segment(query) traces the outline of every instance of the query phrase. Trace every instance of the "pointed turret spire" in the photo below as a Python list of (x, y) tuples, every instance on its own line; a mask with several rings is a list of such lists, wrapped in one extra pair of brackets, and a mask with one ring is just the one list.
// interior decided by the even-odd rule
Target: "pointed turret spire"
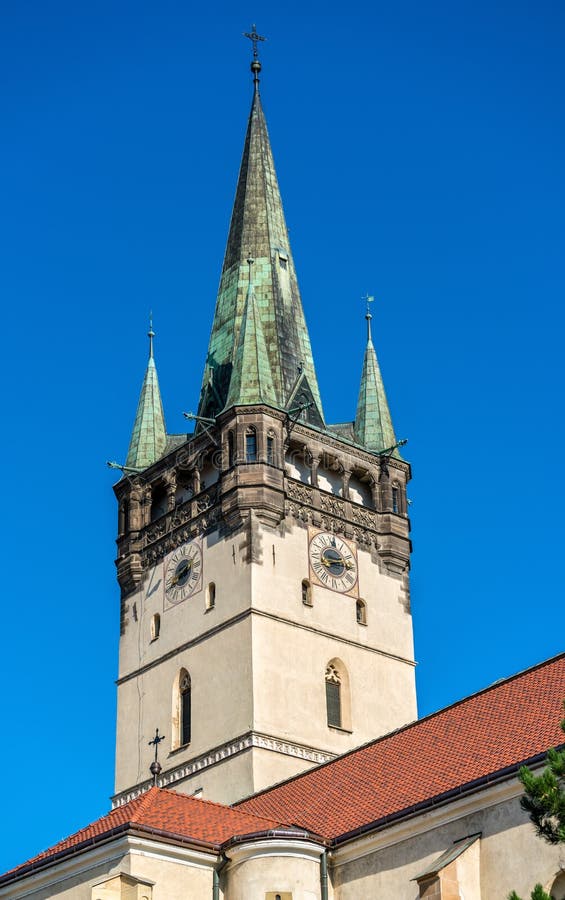
[(232, 370), (226, 406), (252, 404), (258, 402), (273, 406), (277, 405), (271, 369), (255, 295), (252, 271), (254, 260), (250, 258), (247, 261), (249, 268), (249, 279), (247, 295)]
[[(214, 417), (231, 399), (230, 385), (248, 290), (248, 258), (254, 259), (254, 315), (262, 330), (273, 386), (273, 405), (286, 409), (297, 380), (297, 373), (301, 371), (314, 400), (309, 413), (313, 422), (323, 424), (321, 404), (309, 337), (304, 316), (266, 123), (261, 103), (258, 76), (261, 66), (255, 52), (251, 66), (254, 79), (254, 92), (219, 288), (200, 400), (199, 416)], [(250, 36), (256, 52), (256, 42), (259, 38), (254, 25)], [(248, 390), (246, 403), (259, 402)]]
[(378, 452), (392, 447), (396, 444), (396, 440), (381, 374), (371, 334), (371, 322), (372, 318), (369, 305), (375, 298), (367, 296), (367, 311), (365, 316), (367, 323), (367, 343), (364, 358), (360, 389), (354, 428), (356, 441), (371, 451)]
[(149, 342), (149, 358), (140, 396), (125, 466), (135, 469), (143, 469), (149, 466), (159, 458), (164, 452), (166, 444), (166, 433), (164, 415), (153, 351), (153, 340), (155, 335), (150, 316), (150, 327), (148, 332)]

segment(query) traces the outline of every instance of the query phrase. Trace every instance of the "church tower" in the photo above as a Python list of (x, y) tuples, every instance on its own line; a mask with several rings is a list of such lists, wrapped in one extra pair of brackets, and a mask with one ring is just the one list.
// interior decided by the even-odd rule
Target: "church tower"
[(117, 573), (122, 595), (119, 668), (115, 804), (121, 803), (148, 787), (149, 742), (158, 728), (162, 736), (157, 784), (229, 803), (357, 746), (417, 717), (408, 576), (410, 547), (406, 492), (410, 469), (399, 453), (371, 333), (371, 315), (367, 312), (367, 340), (355, 421), (331, 426), (325, 420), (259, 88), (260, 69), (254, 31), (253, 97), (193, 434), (167, 435), (150, 332), (150, 353), (123, 479), (115, 487), (119, 510)]

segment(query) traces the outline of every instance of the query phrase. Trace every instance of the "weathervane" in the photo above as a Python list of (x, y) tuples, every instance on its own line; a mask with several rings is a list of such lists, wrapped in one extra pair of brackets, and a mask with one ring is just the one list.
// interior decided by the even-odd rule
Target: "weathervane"
[(157, 778), (162, 770), (162, 767), (158, 760), (158, 749), (159, 743), (165, 739), (164, 735), (159, 736), (159, 729), (156, 728), (155, 736), (152, 740), (148, 742), (149, 746), (155, 745), (155, 754), (154, 759), (150, 766), (150, 771), (153, 777), (153, 783), (155, 787), (157, 784)]
[(242, 35), (251, 40), (253, 47), (253, 59), (251, 63), (251, 70), (254, 76), (254, 83), (257, 88), (259, 80), (258, 75), (262, 68), (258, 56), (258, 52), (257, 45), (259, 41), (263, 42), (266, 41), (266, 37), (259, 35), (257, 32), (255, 23), (251, 27), (251, 33), (244, 32)]

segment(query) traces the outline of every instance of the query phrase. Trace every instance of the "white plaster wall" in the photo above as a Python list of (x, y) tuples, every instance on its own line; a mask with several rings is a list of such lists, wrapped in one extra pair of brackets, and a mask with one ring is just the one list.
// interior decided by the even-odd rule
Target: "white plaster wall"
[[(260, 533), (264, 547), (261, 564), (253, 564), (252, 585), (254, 608), (269, 615), (253, 617), (254, 722), (257, 730), (337, 753), (340, 753), (416, 718), (414, 667), (410, 664), (375, 651), (395, 654), (411, 661), (413, 652), (411, 615), (407, 613), (400, 580), (381, 572), (368, 551), (358, 550), (360, 591), (367, 604), (367, 627), (356, 622), (354, 598), (314, 585), (312, 591), (313, 607), (304, 606), (301, 599), (301, 581), (308, 576), (308, 529), (291, 525), (283, 532), (264, 527)], [(340, 658), (348, 669), (350, 681), (352, 734), (327, 728), (324, 677), (327, 662), (335, 657)]]
[(65, 878), (65, 861), (52, 869), (0, 889), (0, 898), (28, 898), (32, 900), (92, 900), (94, 886), (120, 872), (128, 874), (145, 881), (154, 882), (152, 900), (186, 900), (193, 897), (202, 900), (212, 897), (212, 861), (216, 859), (210, 855), (210, 865), (205, 866), (175, 861), (169, 858), (160, 858), (154, 847), (144, 852), (126, 853), (109, 863), (92, 866), (88, 864), (90, 853), (84, 855), (84, 871)]
[(318, 487), (335, 495), (342, 496), (343, 492), (343, 478), (341, 473), (320, 466), (318, 470)]
[[(251, 563), (248, 531), (220, 540), (217, 533), (204, 540), (202, 589), (173, 608), (164, 599), (164, 562), (160, 562), (127, 604), (126, 627), (120, 642), (120, 676), (139, 672), (118, 686), (116, 793), (148, 779), (151, 756), (148, 744), (157, 729), (166, 736), (158, 754), (165, 772), (252, 730), (338, 753), (410, 721), (416, 717), (414, 670), (409, 661), (413, 658), (412, 621), (406, 606), (402, 581), (380, 569), (376, 557), (366, 550), (358, 549), (359, 591), (367, 605), (367, 626), (357, 624), (354, 598), (313, 585), (313, 607), (306, 607), (301, 600), (301, 580), (308, 577), (308, 529), (290, 520), (277, 529), (254, 522)], [(188, 793), (203, 784), (206, 797), (228, 802), (251, 792), (252, 761), (232, 765), (225, 761), (208, 774), (191, 776), (187, 782), (171, 785)], [(339, 657), (349, 670), (353, 734), (326, 728), (324, 673), (328, 660)], [(171, 744), (172, 692), (176, 676), (182, 667), (189, 671), (192, 683), (192, 739), (190, 745), (177, 751)], [(304, 761), (296, 759), (293, 767), (278, 754), (273, 754), (272, 773), (274, 781), (304, 769)], [(212, 580), (216, 585), (216, 606), (205, 610), (205, 587)], [(160, 638), (151, 642), (151, 619), (157, 611), (161, 617)], [(229, 620), (252, 609), (257, 614), (234, 623)], [(194, 645), (179, 651), (183, 644), (193, 641)]]
[(300, 455), (291, 453), (286, 456), (285, 467), (286, 474), (290, 477), (301, 481), (306, 484), (311, 484), (311, 469), (304, 461), (303, 457)]
[[(319, 855), (316, 859), (302, 858), (298, 855), (290, 856), (273, 849), (273, 855), (252, 857), (241, 862), (229, 862), (223, 879), (225, 900), (263, 900), (267, 892), (291, 892), (293, 900), (320, 900), (320, 872)], [(227, 856), (231, 855), (229, 850)]]
[(372, 494), (369, 486), (367, 482), (362, 482), (354, 476), (352, 476), (349, 485), (349, 495), (351, 500), (370, 508), (373, 508)]
[[(565, 863), (563, 849), (551, 847), (536, 837), (533, 828), (520, 808), (518, 797), (488, 807), (489, 789), (481, 794), (486, 807), (467, 816), (456, 817), (457, 803), (451, 805), (453, 821), (371, 853), (339, 866), (339, 851), (335, 857), (331, 872), (336, 900), (358, 900), (365, 897), (400, 900), (417, 900), (419, 893), (415, 878), (457, 840), (468, 835), (481, 831), (483, 836), (475, 852), (480, 854), (480, 893), (470, 893), (471, 900), (505, 900), (512, 889), (516, 890), (519, 896), (528, 897), (536, 882), (549, 886), (561, 863)], [(467, 891), (476, 890), (476, 875), (470, 872), (468, 866), (462, 873)], [(431, 818), (428, 814), (414, 819), (411, 826), (415, 832)], [(390, 829), (391, 840), (395, 829)]]
[[(221, 630), (221, 626), (249, 608), (251, 571), (241, 537), (222, 541), (213, 535), (203, 541), (203, 568), (202, 589), (176, 606), (165, 604), (163, 584), (164, 562), (159, 562), (133, 597), (129, 598), (126, 629), (120, 640), (120, 676), (146, 669), (118, 686), (116, 774), (115, 792), (126, 789), (149, 777), (148, 767), (151, 761), (148, 744), (157, 726), (166, 739), (160, 746), (160, 760), (164, 768), (177, 765), (249, 730), (252, 724), (251, 624), (247, 619)], [(190, 672), (192, 684), (192, 741), (187, 748), (174, 753), (171, 741), (172, 693), (175, 677), (182, 666)], [(211, 611), (205, 609), (205, 587), (211, 580), (216, 583), (216, 605)], [(160, 638), (151, 642), (151, 621), (155, 611), (161, 615)], [(203, 639), (187, 649), (177, 650), (184, 644), (199, 638)]]

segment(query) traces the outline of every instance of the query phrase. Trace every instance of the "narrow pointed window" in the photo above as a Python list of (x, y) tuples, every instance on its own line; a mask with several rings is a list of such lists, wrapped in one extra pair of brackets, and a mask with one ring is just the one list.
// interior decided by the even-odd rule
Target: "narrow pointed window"
[(367, 625), (366, 605), (364, 601), (359, 598), (356, 602), (356, 620), (358, 624)]
[(269, 433), (267, 437), (267, 449), (266, 458), (267, 464), (271, 465), (275, 465), (275, 439), (273, 434)]
[(400, 499), (400, 493), (398, 485), (393, 485), (392, 490), (392, 512), (398, 514), (400, 511), (399, 503)]
[(182, 745), (190, 743), (191, 737), (191, 682), (189, 674), (185, 672), (180, 684), (180, 737)]
[(251, 427), (247, 429), (245, 436), (246, 456), (246, 463), (256, 462), (257, 458), (257, 438), (255, 429)]
[(151, 640), (153, 641), (158, 639), (160, 635), (161, 620), (160, 615), (157, 613), (153, 615), (151, 622)]
[(119, 504), (118, 527), (118, 532), (119, 536), (126, 534), (128, 530), (129, 506), (127, 499), (124, 498)]
[(231, 469), (235, 462), (235, 440), (234, 431), (231, 429), (228, 433), (228, 465)]
[(306, 578), (302, 582), (302, 601), (304, 605), (309, 606), (313, 606), (312, 597), (312, 591), (310, 582)]
[(342, 728), (341, 696), (341, 675), (333, 664), (328, 664), (325, 676), (326, 698), (327, 724), (331, 727)]
[(213, 609), (215, 607), (216, 597), (216, 588), (215, 583), (211, 582), (207, 585), (206, 594), (206, 609), (209, 610)]

